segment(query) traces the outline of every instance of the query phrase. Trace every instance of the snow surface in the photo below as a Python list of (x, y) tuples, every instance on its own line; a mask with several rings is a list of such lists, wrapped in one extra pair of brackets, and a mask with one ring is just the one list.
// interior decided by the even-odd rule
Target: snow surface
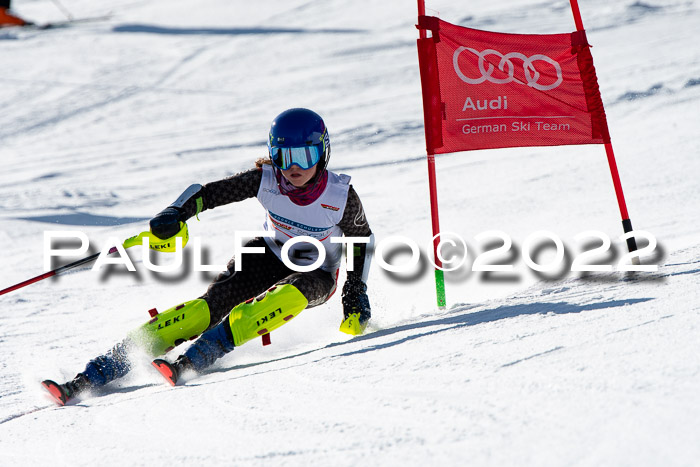
[[(164, 309), (202, 294), (211, 276), (205, 273), (152, 274), (143, 267), (140, 252), (131, 252), (139, 273), (81, 271), (0, 296), (0, 465), (107, 465), (538, 465), (691, 466), (700, 460), (700, 236), (700, 157), (700, 7), (696, 0), (580, 0), (633, 225), (652, 233), (660, 243), (647, 263), (660, 264), (657, 273), (566, 273), (536, 277), (518, 256), (524, 241), (534, 231), (552, 230), (576, 256), (576, 234), (597, 229), (612, 238), (616, 251), (600, 260), (612, 265), (622, 254), (620, 217), (602, 146), (511, 149), (438, 156), (437, 167), (442, 230), (456, 232), (468, 240), (472, 257), (484, 246), (473, 240), (478, 233), (498, 228), (514, 239), (516, 272), (507, 277), (470, 272), (469, 265), (447, 276), (447, 310), (437, 310), (431, 269), (426, 265), (399, 280), (374, 265), (369, 285), (374, 314), (369, 333), (353, 339), (337, 331), (342, 311), (338, 295), (273, 333), (269, 348), (254, 341), (234, 351), (201, 376), (189, 375), (175, 389), (165, 385), (143, 355), (131, 375), (61, 409), (49, 401), (38, 384), (43, 378), (65, 380), (147, 318), (148, 308)], [(269, 0), (263, 3), (225, 0), (100, 2), (61, 0), (76, 18), (111, 14), (110, 19), (51, 30), (0, 29), (0, 289), (43, 272), (43, 238), (46, 230), (81, 230), (90, 236), (92, 252), (146, 229), (147, 219), (174, 200), (189, 184), (216, 180), (250, 167), (253, 159), (266, 154), (265, 139), (272, 117), (291, 106), (315, 108), (327, 120), (333, 145), (331, 169), (351, 174), (378, 240), (402, 234), (420, 243), (425, 258), (431, 235), (419, 77), (416, 52), (415, 1)], [(557, 33), (575, 29), (567, 1), (428, 1), (428, 12), (454, 23), (502, 32)], [(259, 229), (263, 215), (255, 199), (203, 213), (189, 228), (208, 250), (208, 263), (223, 264), (232, 256), (232, 231)], [(16, 12), (38, 22), (63, 20), (61, 12), (48, 0), (15, 0)]]

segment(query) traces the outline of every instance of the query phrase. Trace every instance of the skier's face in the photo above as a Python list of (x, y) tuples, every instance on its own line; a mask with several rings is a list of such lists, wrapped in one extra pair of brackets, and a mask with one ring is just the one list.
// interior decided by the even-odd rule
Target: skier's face
[(303, 187), (311, 180), (316, 173), (317, 165), (315, 165), (310, 168), (305, 170), (294, 164), (289, 169), (281, 171), (284, 177), (293, 185), (298, 188)]

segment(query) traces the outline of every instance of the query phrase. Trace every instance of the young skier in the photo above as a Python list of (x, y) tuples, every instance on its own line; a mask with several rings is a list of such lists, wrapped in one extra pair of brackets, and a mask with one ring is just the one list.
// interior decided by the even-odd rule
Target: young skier
[[(259, 251), (246, 253), (238, 268), (233, 258), (200, 298), (180, 304), (160, 314), (153, 310), (151, 320), (135, 330), (106, 353), (91, 360), (73, 380), (60, 385), (48, 379), (42, 383), (61, 406), (84, 390), (104, 385), (126, 374), (132, 368), (127, 352), (136, 345), (155, 357), (163, 354), (181, 343), (199, 336), (189, 348), (172, 363), (162, 359), (155, 359), (153, 364), (173, 386), (185, 369), (200, 372), (231, 350), (258, 336), (269, 343), (269, 332), (284, 324), (305, 309), (323, 304), (335, 292), (343, 245), (331, 239), (341, 237), (365, 237), (367, 243), (358, 242), (347, 248), (354, 270), (348, 271), (342, 294), (344, 317), (340, 330), (355, 335), (363, 331), (371, 314), (366, 288), (373, 236), (365, 217), (360, 199), (349, 183), (350, 177), (326, 170), (330, 155), (329, 136), (322, 118), (312, 110), (296, 108), (280, 113), (272, 123), (268, 140), (269, 158), (257, 160), (256, 167), (225, 179), (204, 185), (192, 185), (171, 205), (150, 220), (151, 233), (161, 239), (170, 239), (180, 232), (186, 220), (208, 209), (256, 196), (267, 212), (264, 229), (271, 236), (252, 239), (245, 246)], [(297, 272), (284, 264), (282, 255), (286, 253), (293, 265), (306, 266), (319, 262), (325, 251), (325, 259), (317, 269), (306, 272)], [(322, 245), (321, 250), (306, 242), (287, 245), (288, 251), (284, 250), (286, 242), (301, 236), (313, 237)]]

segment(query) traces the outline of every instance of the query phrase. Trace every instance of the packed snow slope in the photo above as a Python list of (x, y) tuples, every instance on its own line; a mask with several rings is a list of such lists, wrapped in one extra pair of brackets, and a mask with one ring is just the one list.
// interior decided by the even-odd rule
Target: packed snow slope
[[(374, 314), (368, 333), (354, 339), (337, 331), (343, 313), (338, 294), (272, 334), (272, 346), (261, 347), (259, 339), (233, 351), (202, 375), (190, 374), (174, 389), (152, 370), (147, 356), (136, 355), (132, 374), (61, 409), (45, 397), (38, 383), (46, 378), (64, 381), (146, 319), (148, 308), (164, 309), (202, 294), (213, 273), (191, 272), (194, 246), (187, 249), (190, 267), (167, 275), (147, 271), (140, 251), (129, 251), (138, 272), (83, 270), (0, 296), (0, 465), (473, 465), (690, 466), (700, 458), (700, 218), (700, 112), (700, 6), (696, 0), (580, 0), (633, 226), (651, 233), (659, 243), (643, 262), (660, 266), (656, 272), (576, 274), (568, 270), (536, 275), (522, 260), (523, 243), (533, 232), (548, 230), (563, 240), (569, 261), (585, 248), (575, 236), (594, 229), (613, 239), (613, 250), (596, 259), (616, 266), (623, 253), (619, 213), (602, 146), (512, 149), (447, 155), (436, 158), (442, 228), (466, 238), (471, 256), (462, 268), (447, 275), (447, 309), (436, 308), (432, 271), (427, 261), (431, 235), (420, 88), (416, 50), (415, 1), (327, 1), (133, 0), (115, 3), (61, 0), (76, 18), (110, 15), (107, 19), (47, 30), (0, 29), (0, 289), (44, 272), (44, 231), (82, 231), (90, 237), (92, 253), (146, 229), (148, 220), (193, 183), (207, 183), (249, 168), (255, 158), (266, 155), (266, 137), (271, 119), (285, 108), (303, 106), (323, 114), (332, 140), (331, 170), (350, 174), (378, 241), (402, 234), (421, 245), (421, 263), (409, 273), (390, 275), (375, 261), (368, 286)], [(439, 1), (427, 1), (428, 13), (457, 24), (510, 33), (557, 33), (575, 30), (567, 0)], [(233, 255), (233, 231), (259, 229), (264, 215), (255, 199), (205, 212), (190, 222), (190, 235), (200, 238), (205, 264), (222, 265)], [(474, 239), (487, 230), (500, 230), (513, 239), (513, 248), (497, 260), (516, 265), (512, 274), (471, 272), (475, 255), (499, 245), (495, 238)], [(64, 19), (54, 3), (47, 0), (15, 0), (17, 13), (41, 23)], [(546, 263), (554, 249), (543, 246), (538, 262)], [(391, 256), (397, 264), (409, 259), (402, 249)]]

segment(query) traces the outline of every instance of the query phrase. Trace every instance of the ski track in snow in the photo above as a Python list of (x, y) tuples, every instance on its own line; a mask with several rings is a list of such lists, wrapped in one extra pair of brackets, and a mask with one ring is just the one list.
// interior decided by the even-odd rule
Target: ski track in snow
[[(561, 237), (571, 258), (581, 249), (573, 237), (586, 230), (600, 230), (613, 240), (614, 249), (599, 260), (614, 265), (623, 256), (619, 216), (603, 149), (595, 146), (505, 149), (436, 157), (442, 229), (467, 238), (471, 259), (486, 246), (472, 240), (478, 233), (498, 228), (513, 238), (513, 275), (479, 275), (466, 268), (446, 274), (448, 309), (436, 310), (432, 274), (426, 260), (409, 276), (394, 279), (374, 265), (368, 286), (374, 314), (368, 334), (352, 338), (339, 333), (341, 298), (305, 312), (272, 335), (272, 346), (262, 348), (257, 340), (235, 350), (201, 375), (187, 374), (178, 387), (165, 386), (144, 355), (134, 355), (134, 372), (61, 408), (51, 403), (38, 384), (44, 379), (67, 380), (147, 318), (148, 308), (163, 309), (201, 295), (212, 275), (189, 272), (163, 278), (144, 270), (139, 251), (129, 252), (139, 273), (78, 271), (0, 296), (0, 464), (109, 465), (311, 465), (694, 465), (700, 457), (700, 253), (697, 180), (700, 175), (700, 95), (699, 8), (696, 0), (621, 1), (581, 0), (580, 4), (596, 67), (633, 226), (652, 233), (660, 243), (649, 260), (660, 265), (657, 272), (534, 275), (519, 257), (526, 236), (545, 229)], [(250, 167), (253, 160), (266, 154), (265, 139), (271, 119), (283, 109), (301, 105), (321, 112), (329, 128), (333, 150), (330, 169), (351, 174), (377, 239), (403, 234), (419, 242), (424, 258), (431, 238), (420, 86), (416, 52), (415, 5), (397, 1), (315, 2), (274, 0), (261, 5), (213, 0), (197, 3), (135, 0), (118, 6), (109, 19), (50, 30), (0, 29), (0, 162), (0, 289), (42, 273), (45, 230), (81, 230), (90, 236), (91, 252), (145, 229), (149, 218), (175, 199), (190, 184), (216, 180)], [(471, 27), (511, 33), (556, 33), (574, 30), (568, 1), (427, 2), (428, 14)], [(211, 263), (225, 263), (232, 255), (232, 231), (259, 229), (263, 212), (254, 200), (206, 212), (190, 222), (190, 235), (201, 237)], [(14, 1), (16, 11), (40, 23), (61, 20), (60, 12), (47, 0)], [(105, 15), (104, 4), (75, 0), (68, 6), (76, 17)]]

